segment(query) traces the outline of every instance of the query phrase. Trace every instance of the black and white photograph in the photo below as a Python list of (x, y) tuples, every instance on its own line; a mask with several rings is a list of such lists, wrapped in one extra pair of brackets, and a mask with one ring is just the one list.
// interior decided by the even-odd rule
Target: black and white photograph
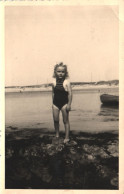
[(4, 24), (5, 52), (5, 189), (42, 189), (93, 190), (119, 190), (119, 18), (119, 5), (66, 5), (62, 6), (58, 5), (48, 6), (23, 5), (19, 6), (5, 6)]

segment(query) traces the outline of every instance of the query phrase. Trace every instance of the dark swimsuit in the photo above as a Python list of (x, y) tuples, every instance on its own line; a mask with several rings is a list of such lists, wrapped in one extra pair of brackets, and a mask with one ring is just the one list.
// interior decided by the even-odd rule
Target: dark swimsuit
[(66, 91), (65, 90), (63, 86), (63, 84), (64, 80), (56, 80), (56, 85), (54, 89), (54, 95), (53, 104), (57, 107), (58, 107), (59, 110), (61, 110), (61, 109), (64, 105), (68, 103), (68, 92)]

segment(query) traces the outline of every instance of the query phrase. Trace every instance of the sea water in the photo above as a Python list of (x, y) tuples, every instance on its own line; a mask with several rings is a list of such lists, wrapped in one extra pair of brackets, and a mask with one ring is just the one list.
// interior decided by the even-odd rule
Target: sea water
[[(26, 128), (44, 128), (49, 130), (54, 131), (52, 112), (52, 96), (51, 92), (24, 92), (20, 93), (6, 93), (5, 98), (5, 118), (6, 130), (11, 128), (15, 129)], [(100, 97), (101, 91), (97, 90), (89, 89), (90, 90), (73, 91), (72, 109), (70, 113), (70, 120), (71, 130), (77, 132), (75, 131), (91, 132), (114, 131), (118, 131), (118, 124), (119, 116), (118, 111), (119, 113), (118, 107), (106, 107), (101, 104)], [(103, 93), (107, 92), (112, 93), (118, 94), (118, 88), (114, 88), (108, 91), (104, 89)], [(60, 131), (65, 129), (63, 125), (61, 113), (60, 114)]]

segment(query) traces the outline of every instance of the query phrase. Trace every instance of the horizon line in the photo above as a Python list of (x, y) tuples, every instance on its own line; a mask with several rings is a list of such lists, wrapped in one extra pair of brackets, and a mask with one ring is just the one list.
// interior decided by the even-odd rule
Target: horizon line
[[(72, 84), (77, 83), (86, 83), (84, 84), (93, 83), (106, 82), (118, 81), (119, 83), (119, 79), (113, 79), (111, 80), (106, 80), (108, 81), (103, 80), (97, 81), (93, 81), (89, 82), (88, 80), (88, 82), (82, 81), (73, 81), (71, 82)], [(28, 87), (35, 86), (48, 85), (52, 84), (52, 82), (48, 83), (37, 84), (25, 85), (11, 85), (5, 86), (5, 88), (8, 87)]]

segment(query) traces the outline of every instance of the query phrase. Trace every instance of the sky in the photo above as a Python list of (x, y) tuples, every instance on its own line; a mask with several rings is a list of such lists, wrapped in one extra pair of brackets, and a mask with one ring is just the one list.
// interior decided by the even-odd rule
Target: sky
[(119, 79), (119, 53), (118, 46), (119, 42), (118, 11), (118, 6), (6, 6), (5, 9), (5, 86), (16, 86), (33, 85), (47, 83), (51, 83), (53, 78), (52, 78), (54, 66), (57, 63), (62, 62), (67, 65), (71, 82), (84, 82)]

